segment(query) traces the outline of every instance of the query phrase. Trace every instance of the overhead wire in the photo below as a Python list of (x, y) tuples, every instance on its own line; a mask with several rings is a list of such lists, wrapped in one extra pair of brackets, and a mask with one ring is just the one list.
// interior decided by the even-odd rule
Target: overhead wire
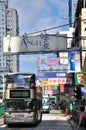
[[(74, 22), (70, 23), (69, 23), (61, 25), (48, 28), (36, 31), (32, 32), (27, 34), (28, 33), (24, 33), (27, 35), (36, 34), (36, 33), (45, 32), (50, 30), (54, 30), (55, 29), (60, 28), (74, 24), (76, 23)], [(75, 19), (76, 20), (82, 21), (86, 20), (86, 19), (80, 19), (80, 17)]]
[[(31, 33), (26, 34), (28, 35), (35, 34), (36, 33), (43, 32), (47, 31), (52, 30), (63, 27), (68, 26), (70, 24), (65, 24), (63, 25), (56, 26), (54, 27), (48, 28), (41, 30), (35, 31)], [(71, 24), (72, 24), (72, 23), (71, 22)]]

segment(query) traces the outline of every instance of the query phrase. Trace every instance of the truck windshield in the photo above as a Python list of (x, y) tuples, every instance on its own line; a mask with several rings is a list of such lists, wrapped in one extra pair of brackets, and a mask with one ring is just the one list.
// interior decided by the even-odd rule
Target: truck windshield
[(43, 103), (42, 101), (43, 106), (45, 106), (49, 105), (49, 99), (47, 98), (43, 98)]

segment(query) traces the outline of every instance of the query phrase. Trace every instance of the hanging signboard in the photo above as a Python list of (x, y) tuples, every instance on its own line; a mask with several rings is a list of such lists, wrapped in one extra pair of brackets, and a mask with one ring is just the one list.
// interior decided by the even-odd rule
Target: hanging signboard
[(49, 79), (44, 79), (42, 82), (41, 86), (58, 86), (58, 84), (72, 84), (72, 79), (68, 78), (47, 78)]
[(38, 72), (37, 74), (38, 78), (58, 78), (56, 77), (61, 78), (66, 78), (66, 74), (67, 76), (66, 72)]
[(29, 36), (15, 37), (11, 37), (8, 35), (7, 37), (3, 37), (3, 52), (6, 53), (10, 52), (13, 53), (35, 53), (44, 52), (48, 52), (67, 51), (67, 40), (66, 35), (64, 36), (65, 35), (58, 36), (56, 35), (46, 34), (44, 35)]
[(80, 72), (81, 71), (80, 64), (80, 51), (74, 51), (70, 50), (72, 51), (68, 51), (68, 72)]
[(75, 73), (75, 84), (77, 85), (82, 84), (83, 77), (83, 73), (82, 72), (79, 72)]

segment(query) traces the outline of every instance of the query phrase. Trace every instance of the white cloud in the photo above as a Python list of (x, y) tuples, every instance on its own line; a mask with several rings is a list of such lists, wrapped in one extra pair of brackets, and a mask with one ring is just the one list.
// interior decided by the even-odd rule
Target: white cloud
[[(35, 30), (39, 30), (42, 29), (40, 30), (47, 28), (55, 26), (61, 25), (62, 22), (61, 17), (67, 14), (67, 0), (64, 0), (64, 1), (63, 3), (63, 1), (63, 0), (49, 0), (50, 1), (46, 0), (22, 0), (24, 1), (16, 0), (9, 0), (9, 8), (14, 8), (18, 11), (19, 19), (19, 26), (20, 34), (22, 34), (22, 36), (25, 32), (28, 33), (29, 33)], [(64, 5), (64, 2), (66, 2), (65, 3)]]
[[(15, 8), (17, 10), (19, 17), (19, 29), (20, 35), (24, 35), (25, 31), (28, 35), (28, 33), (33, 33), (31, 32), (37, 31), (54, 27), (65, 24), (65, 20), (64, 22), (61, 18), (68, 15), (68, 1), (66, 0), (21, 0), (8, 0), (9, 9), (10, 8)], [(33, 72), (36, 71), (36, 58), (38, 58), (34, 55), (23, 55), (19, 57), (20, 61), (20, 70), (23, 71), (21, 70), (31, 71), (31, 67)], [(56, 33), (57, 31), (62, 29), (63, 31), (63, 28), (57, 28), (56, 30), (52, 30), (48, 32), (51, 33)]]
[(20, 55), (20, 59), (21, 63), (33, 63), (37, 61), (37, 56), (35, 55)]

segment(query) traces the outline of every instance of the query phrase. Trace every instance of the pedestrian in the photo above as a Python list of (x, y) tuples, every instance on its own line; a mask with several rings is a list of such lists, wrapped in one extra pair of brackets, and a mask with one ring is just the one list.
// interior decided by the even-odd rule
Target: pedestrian
[[(80, 128), (80, 130), (86, 130), (86, 128), (85, 128), (86, 126), (83, 126), (82, 122), (83, 122), (83, 119), (86, 119), (86, 111), (85, 111), (85, 107), (84, 106), (80, 108), (81, 112), (79, 117), (78, 129)], [(85, 124), (84, 124), (85, 125)]]

